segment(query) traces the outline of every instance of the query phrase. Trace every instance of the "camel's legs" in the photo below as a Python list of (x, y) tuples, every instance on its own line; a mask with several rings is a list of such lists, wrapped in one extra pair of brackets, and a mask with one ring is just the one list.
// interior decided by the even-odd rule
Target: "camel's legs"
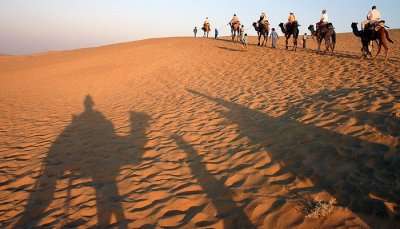
[(265, 42), (265, 34), (262, 34), (262, 42), (261, 46), (264, 46)]
[(381, 51), (382, 45), (380, 41), (378, 44), (378, 49), (376, 54), (374, 58), (374, 59), (377, 58)]
[(238, 37), (237, 39), (238, 35), (236, 31), (234, 33), (234, 42), (237, 42), (238, 41)]
[(389, 49), (387, 48), (385, 48), (385, 64), (387, 62), (389, 53)]
[(322, 39), (318, 38), (317, 39), (318, 46), (317, 50), (318, 54), (320, 52), (321, 42), (322, 44)]
[(234, 31), (234, 37), (233, 38), (234, 42), (237, 42), (238, 38), (237, 40), (237, 36), (238, 36), (236, 31)]
[(389, 48), (387, 44), (385, 43), (387, 42), (382, 42), (382, 46), (384, 47), (385, 51), (385, 64), (387, 61), (389, 52)]
[(334, 42), (332, 41), (330, 41), (330, 47), (332, 56), (334, 53), (335, 45), (334, 47)]
[(263, 35), (263, 45), (261, 46), (267, 46), (267, 37), (264, 33)]
[(326, 50), (325, 48), (326, 52), (329, 52), (330, 50), (330, 46), (331, 48), (330, 43), (330, 39), (329, 38), (325, 38), (325, 42)]
[(239, 34), (240, 34), (238, 30), (237, 32), (236, 30), (235, 35), (236, 42), (239, 42)]
[(369, 44), (365, 47), (366, 57), (371, 56), (369, 57), (373, 57), (373, 56), (369, 48)]
[(288, 41), (290, 37), (286, 36), (286, 49), (288, 49)]

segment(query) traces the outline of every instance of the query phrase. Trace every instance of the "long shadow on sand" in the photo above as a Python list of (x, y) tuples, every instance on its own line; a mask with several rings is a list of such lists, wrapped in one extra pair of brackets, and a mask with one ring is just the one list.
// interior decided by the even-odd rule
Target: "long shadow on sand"
[[(236, 45), (241, 46), (241, 43), (238, 41), (233, 42), (230, 38), (220, 38), (215, 41), (218, 41), (222, 43), (222, 42), (229, 43)], [(249, 41), (248, 46), (251, 46), (263, 48), (263, 47), (256, 45), (258, 44), (252, 43), (250, 43)]]
[[(68, 184), (65, 190), (67, 194), (64, 209), (68, 212), (71, 202), (76, 196), (71, 196), (71, 190), (83, 185), (95, 189), (97, 212), (97, 227), (104, 228), (111, 226), (111, 218), (113, 214), (117, 220), (117, 224), (113, 227), (126, 228), (127, 224), (121, 202), (122, 197), (119, 195), (116, 180), (122, 165), (137, 164), (143, 153), (142, 149), (146, 142), (145, 131), (148, 125), (149, 116), (143, 113), (130, 112), (131, 130), (130, 136), (116, 136), (113, 124), (101, 113), (93, 109), (94, 103), (89, 94), (84, 101), (84, 112), (74, 117), (72, 121), (54, 142), (42, 164), (42, 170), (40, 176), (34, 185), (34, 189), (29, 199), (21, 218), (16, 223), (15, 228), (27, 228), (36, 227), (40, 219), (48, 214), (45, 210), (55, 198), (56, 182), (61, 179), (68, 179)], [(78, 227), (86, 222), (83, 218), (73, 222), (66, 221), (69, 214), (65, 213), (64, 222), (64, 227)], [(91, 179), (91, 181), (78, 184), (80, 179)]]
[[(316, 186), (310, 190), (291, 190), (292, 194), (305, 191), (312, 192), (327, 191), (336, 198), (339, 205), (349, 207), (353, 212), (368, 216), (372, 215), (387, 218), (389, 210), (385, 207), (385, 201), (400, 204), (400, 160), (392, 159), (388, 160), (384, 159), (384, 154), (390, 150), (388, 146), (361, 140), (357, 138), (341, 134), (311, 125), (307, 125), (296, 121), (296, 116), (301, 117), (305, 107), (309, 105), (309, 101), (294, 106), (282, 117), (271, 117), (262, 112), (231, 102), (209, 96), (193, 90), (187, 90), (192, 94), (209, 100), (224, 108), (220, 113), (229, 121), (238, 125), (241, 137), (247, 137), (254, 144), (259, 144), (271, 153), (272, 160), (284, 165), (283, 172), (291, 172), (301, 179), (310, 178)], [(333, 96), (335, 92), (325, 92), (314, 97), (323, 97), (327, 94)], [(399, 209), (394, 209), (397, 216), (395, 222), (399, 222)]]
[[(332, 54), (329, 52), (323, 52), (325, 51), (318, 52), (318, 51), (314, 49), (306, 48), (306, 49), (303, 48), (298, 50), (309, 53), (316, 54), (323, 56), (329, 56), (334, 57), (340, 59), (345, 59), (364, 60), (368, 60), (372, 62), (377, 61), (383, 61), (384, 56), (380, 55), (376, 60), (370, 58), (368, 59), (363, 58), (361, 52), (359, 53), (348, 51), (336, 51)], [(392, 63), (400, 63), (400, 61), (394, 58), (395, 57), (392, 57), (388, 58), (388, 61)], [(375, 57), (375, 52), (374, 55)]]
[(248, 229), (255, 228), (248, 217), (241, 207), (238, 207), (233, 199), (233, 194), (231, 190), (225, 186), (223, 182), (216, 179), (213, 175), (208, 172), (206, 168), (203, 164), (201, 158), (194, 148), (181, 137), (182, 136), (174, 135), (172, 137), (175, 141), (177, 145), (180, 149), (188, 154), (188, 160), (191, 170), (198, 182), (205, 192), (208, 198), (210, 198), (213, 204), (217, 210), (217, 217), (223, 219), (225, 222), (225, 228), (241, 229), (245, 228)]
[[(339, 59), (344, 59), (342, 58), (348, 59), (363, 60), (361, 52), (359, 53), (352, 52), (348, 51), (335, 51), (333, 55), (328, 52), (324, 53), (323, 51), (319, 52), (318, 51), (314, 49), (306, 48), (306, 49), (298, 47), (298, 52), (303, 52), (322, 55), (330, 56), (335, 57)], [(217, 40), (217, 41), (235, 44), (239, 46), (240, 48), (241, 43), (235, 43), (230, 39), (226, 39), (222, 38)], [(390, 57), (389, 56), (388, 61), (392, 63), (400, 63), (400, 59), (399, 61), (396, 57)], [(223, 49), (229, 51), (242, 51), (237, 49), (220, 46), (217, 46), (218, 48)], [(253, 43), (249, 43), (248, 46), (252, 46), (261, 48), (263, 51), (265, 48), (272, 49), (270, 46), (265, 47), (257, 46), (259, 45)], [(378, 61), (382, 61), (383, 56), (381, 54), (380, 58), (377, 58)], [(289, 45), (289, 50), (287, 51), (294, 51), (290, 49), (293, 47), (292, 46)], [(284, 50), (286, 49), (282, 46), (281, 48), (277, 48), (280, 49)], [(366, 60), (374, 61), (375, 60), (369, 59), (363, 59)], [(322, 51), (323, 49), (325, 47), (322, 47)]]
[(221, 49), (230, 51), (235, 52), (244, 52), (247, 50), (244, 50), (241, 46), (240, 44), (237, 48), (238, 49), (226, 47), (220, 46), (216, 46)]

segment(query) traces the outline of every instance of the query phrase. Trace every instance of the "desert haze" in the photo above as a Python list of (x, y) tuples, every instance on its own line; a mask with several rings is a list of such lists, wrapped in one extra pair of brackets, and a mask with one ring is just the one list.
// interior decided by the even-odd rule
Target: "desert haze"
[[(390, 46), (389, 62), (385, 64), (381, 57), (374, 61), (361, 59), (361, 42), (352, 34), (339, 34), (335, 56), (318, 54), (311, 50), (286, 51), (283, 47), (283, 37), (279, 42), (279, 49), (263, 48), (252, 45), (246, 51), (239, 45), (223, 40), (184, 38), (153, 39), (94, 48), (20, 56), (0, 56), (0, 228), (77, 228), (100, 227), (125, 228), (400, 228), (400, 30), (391, 30), (390, 34), (395, 43)], [(315, 41), (307, 40), (310, 48), (315, 49)]]

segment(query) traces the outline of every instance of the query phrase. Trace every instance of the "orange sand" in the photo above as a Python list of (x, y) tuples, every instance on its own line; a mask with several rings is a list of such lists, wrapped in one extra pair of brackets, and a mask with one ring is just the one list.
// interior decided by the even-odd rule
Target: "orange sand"
[[(95, 226), (141, 228), (394, 228), (400, 224), (400, 55), (399, 42), (392, 44), (389, 63), (360, 59), (360, 42), (351, 33), (338, 36), (338, 53), (334, 56), (317, 54), (310, 50), (287, 51), (282, 48), (283, 38), (279, 49), (261, 48), (251, 45), (247, 51), (227, 41), (185, 38), (155, 39), (96, 48), (23, 56), (1, 56), (0, 63), (0, 228), (43, 227), (59, 228), (63, 227), (84, 228)], [(317, 201), (331, 201), (332, 210), (327, 216), (305, 217), (316, 210)], [(400, 42), (400, 31), (390, 31), (392, 38)], [(315, 48), (314, 41), (308, 43)]]

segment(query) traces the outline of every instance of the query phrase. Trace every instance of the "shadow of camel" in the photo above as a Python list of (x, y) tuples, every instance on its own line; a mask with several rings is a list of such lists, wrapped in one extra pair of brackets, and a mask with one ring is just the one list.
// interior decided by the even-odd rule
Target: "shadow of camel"
[[(362, 53), (357, 53), (349, 51), (339, 51), (337, 50), (332, 54), (328, 52), (324, 52), (324, 51), (319, 52), (315, 49), (311, 48), (305, 48), (307, 49), (302, 48), (298, 50), (308, 53), (315, 54), (322, 56), (326, 56), (333, 57), (340, 59), (346, 59), (363, 60), (367, 60), (371, 62), (377, 61), (373, 59), (363, 58)], [(396, 58), (390, 57), (392, 58), (388, 58), (388, 61), (395, 63), (400, 63), (400, 61), (395, 59)], [(380, 60), (378, 57), (377, 60)]]
[[(352, 59), (359, 60), (363, 59), (362, 56), (362, 52), (358, 53), (347, 51), (335, 51), (333, 55), (328, 53), (320, 52), (320, 53), (315, 49), (310, 48), (306, 48), (306, 49), (298, 47), (298, 51), (303, 51), (303, 52), (315, 54), (329, 56), (341, 59), (345, 58), (346, 59)], [(217, 41), (229, 43), (233, 43), (231, 39), (229, 38), (221, 38), (217, 40)], [(388, 61), (394, 63), (400, 63), (400, 60), (396, 59), (396, 57), (392, 57), (388, 58)], [(256, 47), (272, 49), (270, 46), (265, 47), (261, 47), (254, 43), (249, 42), (248, 46), (252, 46)], [(222, 47), (216, 46), (219, 48), (224, 49), (230, 51), (241, 51), (229, 48)], [(374, 61), (376, 60), (370, 59), (365, 59), (370, 61)], [(290, 44), (288, 47), (291, 48)], [(278, 50), (280, 49), (278, 45)], [(235, 44), (239, 44), (241, 43), (237, 43)], [(290, 50), (288, 51), (293, 51), (291, 50)]]
[[(238, 41), (234, 42), (230, 39), (232, 38), (221, 38), (215, 41), (217, 41), (223, 43), (230, 43), (236, 45), (241, 45), (241, 42), (236, 42)], [(246, 45), (251, 46), (258, 47), (262, 47), (257, 45), (258, 44), (250, 43), (250, 42)]]
[[(36, 227), (39, 220), (46, 214), (45, 210), (53, 200), (56, 190), (56, 181), (67, 178), (68, 182), (65, 209), (68, 210), (72, 198), (71, 193), (74, 181), (81, 179), (92, 179), (87, 185), (95, 189), (97, 213), (97, 227), (105, 228), (110, 226), (112, 214), (114, 215), (120, 228), (126, 228), (127, 224), (121, 202), (121, 198), (118, 192), (116, 178), (119, 174), (121, 166), (138, 163), (143, 153), (143, 147), (146, 142), (145, 131), (148, 125), (149, 116), (143, 113), (130, 112), (131, 131), (130, 135), (122, 137), (116, 135), (113, 124), (101, 113), (93, 109), (94, 103), (89, 94), (84, 101), (84, 112), (73, 118), (72, 122), (58, 137), (52, 145), (42, 165), (42, 170), (40, 176), (36, 182), (22, 216), (14, 226), (16, 228)], [(82, 218), (75, 222), (66, 222), (64, 227), (76, 227), (83, 224)]]
[[(294, 174), (301, 179), (310, 178), (315, 186), (307, 192), (315, 193), (325, 190), (335, 197), (339, 205), (349, 207), (353, 212), (387, 218), (389, 213), (395, 216), (393, 226), (400, 220), (399, 209), (395, 209), (391, 213), (384, 203), (389, 202), (400, 205), (400, 160), (384, 160), (384, 154), (389, 151), (389, 146), (373, 143), (313, 126), (300, 123), (294, 120), (294, 116), (301, 114), (303, 108), (307, 107), (309, 101), (293, 107), (282, 117), (271, 117), (264, 113), (238, 104), (209, 96), (193, 90), (187, 90), (192, 94), (209, 100), (225, 108), (221, 113), (226, 119), (238, 125), (240, 135), (249, 139), (254, 144), (259, 144), (271, 153), (272, 159), (284, 165), (283, 169)], [(291, 190), (288, 196), (292, 196), (301, 190)]]
[(175, 141), (177, 145), (180, 149), (188, 154), (188, 162), (192, 172), (200, 186), (202, 187), (207, 196), (212, 202), (217, 211), (217, 217), (224, 220), (224, 228), (243, 229), (248, 229), (255, 228), (246, 214), (241, 207), (238, 207), (233, 199), (233, 194), (231, 190), (225, 186), (223, 182), (218, 180), (211, 174), (207, 170), (205, 166), (202, 162), (201, 157), (191, 145), (184, 140), (181, 136), (177, 135), (173, 135), (172, 137)]
[(239, 49), (229, 48), (230, 47), (216, 46), (220, 49), (226, 50), (230, 51), (235, 52), (246, 52), (246, 50), (245, 50), (240, 46), (239, 45)]

